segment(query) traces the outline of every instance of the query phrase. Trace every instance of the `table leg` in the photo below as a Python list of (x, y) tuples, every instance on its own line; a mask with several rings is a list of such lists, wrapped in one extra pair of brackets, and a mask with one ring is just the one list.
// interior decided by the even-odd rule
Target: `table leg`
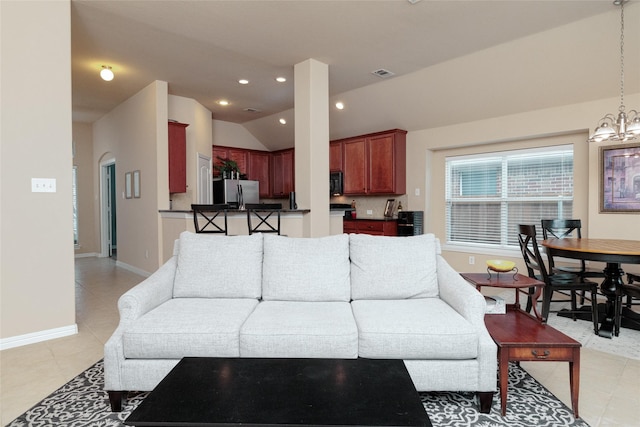
[(598, 335), (611, 339), (614, 334), (617, 336), (618, 332), (616, 327), (620, 311), (618, 305), (619, 298), (623, 284), (622, 277), (624, 273), (619, 263), (607, 263), (604, 270), (605, 278), (601, 285), (601, 291), (607, 298), (605, 314), (598, 332)]
[(570, 388), (571, 402), (574, 415), (575, 419), (579, 418), (579, 396), (580, 374), (580, 348), (575, 348), (573, 351), (573, 361), (569, 361), (570, 377)]
[(509, 351), (504, 349), (498, 348), (499, 372), (500, 389), (501, 409), (502, 416), (506, 416), (506, 414), (508, 383), (509, 357)]

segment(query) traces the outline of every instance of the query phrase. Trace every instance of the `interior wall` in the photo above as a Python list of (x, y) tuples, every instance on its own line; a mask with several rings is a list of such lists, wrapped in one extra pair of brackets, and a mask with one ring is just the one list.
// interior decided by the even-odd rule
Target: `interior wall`
[[(168, 165), (167, 143), (168, 133), (167, 125), (168, 83), (160, 81), (155, 81), (94, 123), (93, 132), (94, 179), (99, 180), (100, 169), (99, 165), (107, 153), (113, 156), (116, 162), (116, 190), (118, 197), (116, 214), (117, 222), (118, 262), (122, 265), (148, 274), (158, 269), (160, 258), (161, 225), (158, 209), (168, 209), (168, 170), (158, 165)], [(125, 198), (125, 173), (140, 170), (140, 198)], [(164, 193), (160, 193), (159, 189), (164, 189)]]
[(78, 215), (78, 244), (75, 249), (76, 256), (81, 255), (97, 255), (100, 251), (99, 243), (98, 237), (95, 232), (94, 199), (98, 197), (94, 192), (93, 141), (93, 135), (92, 124), (88, 123), (73, 122), (73, 164), (76, 168), (77, 174), (77, 193)]
[(213, 134), (212, 130), (213, 124), (210, 111), (193, 99), (173, 95), (169, 95), (168, 100), (168, 117), (179, 122), (189, 124), (186, 130), (186, 151), (187, 173), (187, 193), (175, 193), (171, 195), (172, 201), (172, 209), (177, 210), (190, 210), (190, 205), (197, 202), (198, 156), (198, 152), (212, 158), (212, 140)]
[[(0, 349), (8, 347), (76, 333), (71, 179), (72, 171), (70, 1), (55, 1), (7, 2), (3, 0), (0, 4), (1, 75), (0, 119), (1, 127), (0, 169), (2, 176), (0, 185)], [(55, 178), (56, 192), (32, 192), (32, 178)], [(43, 75), (45, 63), (47, 74)]]
[(227, 146), (232, 147), (265, 151), (270, 151), (244, 127), (238, 124), (217, 120), (213, 120), (212, 127), (212, 141), (213, 145)]
[[(407, 177), (409, 210), (426, 210), (425, 231), (432, 232), (445, 243), (444, 166), (444, 158), (451, 153), (464, 154), (493, 151), (497, 149), (527, 148), (546, 141), (573, 141), (575, 158), (574, 173), (575, 215), (582, 219), (585, 236), (596, 238), (610, 238), (640, 240), (639, 214), (612, 214), (599, 212), (599, 148), (605, 144), (586, 143), (587, 136), (603, 113), (614, 111), (618, 99), (614, 98), (561, 107), (439, 128), (429, 129), (408, 133), (407, 154), (408, 170)], [(473, 265), (468, 262), (468, 255), (477, 255), (477, 251), (466, 253), (445, 252), (445, 256), (458, 271), (484, 271), (484, 257)], [(640, 94), (629, 94), (625, 96), (627, 105), (640, 105)], [(418, 196), (411, 192), (415, 188), (426, 189)], [(630, 266), (628, 271), (636, 271), (637, 266)], [(519, 262), (519, 255), (515, 253), (515, 260)]]

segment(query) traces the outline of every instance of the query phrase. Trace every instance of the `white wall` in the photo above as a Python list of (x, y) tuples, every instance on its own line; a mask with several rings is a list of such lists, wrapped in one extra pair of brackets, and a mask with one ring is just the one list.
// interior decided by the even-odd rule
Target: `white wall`
[[(407, 136), (407, 176), (408, 210), (425, 210), (426, 231), (435, 233), (444, 243), (445, 239), (444, 171), (444, 160), (447, 155), (495, 151), (569, 142), (574, 144), (574, 173), (575, 215), (583, 220), (586, 237), (640, 240), (640, 214), (615, 214), (599, 212), (599, 150), (604, 144), (587, 143), (586, 139), (601, 116), (608, 112), (615, 112), (617, 99), (613, 98), (585, 103), (553, 108), (457, 125), (411, 132)], [(458, 271), (482, 271), (485, 257), (473, 266), (468, 265), (468, 253), (450, 253), (445, 256)], [(640, 105), (640, 94), (630, 94), (625, 97), (627, 105)], [(415, 196), (415, 188), (420, 189), (420, 196)], [(627, 268), (631, 271), (637, 271), (637, 266)]]
[[(117, 224), (118, 262), (143, 272), (150, 273), (156, 270), (160, 264), (161, 227), (158, 209), (169, 209), (168, 184), (168, 168), (159, 165), (168, 165), (168, 149), (167, 106), (168, 86), (166, 82), (156, 81), (145, 88), (94, 123), (93, 131), (94, 151), (94, 165), (98, 165), (105, 157), (113, 156), (116, 162)], [(141, 178), (141, 198), (124, 199), (125, 185), (125, 173), (139, 170)], [(96, 181), (99, 181), (100, 168), (96, 166)]]
[(252, 149), (266, 151), (270, 151), (244, 127), (238, 124), (217, 120), (213, 120), (212, 132), (212, 137), (213, 145), (225, 146), (248, 149)]
[[(70, 1), (47, 1), (15, 2), (1, 1), (0, 5), (1, 71), (0, 80), (2, 95), (0, 99), (1, 122), (0, 183), (0, 349), (78, 332), (75, 322), (75, 294), (71, 188), (72, 162)], [(56, 193), (31, 193), (31, 181), (33, 177), (56, 179)]]
[(189, 125), (186, 129), (186, 151), (187, 173), (187, 193), (176, 193), (171, 196), (173, 201), (172, 205), (174, 210), (189, 209), (192, 203), (197, 203), (197, 177), (198, 173), (197, 164), (197, 158), (198, 152), (212, 158), (212, 127), (211, 112), (196, 101), (192, 99), (173, 95), (169, 95), (168, 100), (168, 112), (169, 118)]

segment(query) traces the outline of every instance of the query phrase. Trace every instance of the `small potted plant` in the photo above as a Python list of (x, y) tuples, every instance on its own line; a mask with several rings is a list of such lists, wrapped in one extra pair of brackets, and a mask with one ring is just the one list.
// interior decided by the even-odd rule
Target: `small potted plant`
[(234, 175), (239, 177), (239, 168), (237, 162), (233, 160), (229, 159), (222, 158), (218, 156), (218, 163), (213, 167), (220, 172), (221, 176), (225, 179), (233, 179)]

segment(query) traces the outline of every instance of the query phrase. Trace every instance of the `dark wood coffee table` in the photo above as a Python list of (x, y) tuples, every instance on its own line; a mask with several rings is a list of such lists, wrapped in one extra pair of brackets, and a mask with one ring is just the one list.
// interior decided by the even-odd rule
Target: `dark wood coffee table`
[(428, 426), (432, 425), (402, 360), (342, 359), (269, 359), (247, 358), (184, 358), (178, 364), (125, 421), (125, 425), (144, 426), (167, 426), (272, 425), (362, 425)]

